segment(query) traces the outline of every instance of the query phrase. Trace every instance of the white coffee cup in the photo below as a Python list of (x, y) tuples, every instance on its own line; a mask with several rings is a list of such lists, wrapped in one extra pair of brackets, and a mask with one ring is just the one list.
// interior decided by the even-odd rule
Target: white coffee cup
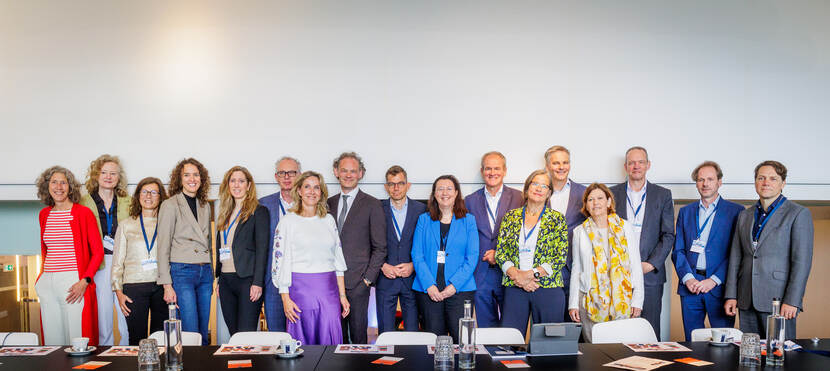
[(284, 339), (280, 341), (280, 345), (282, 348), (284, 352), (284, 354), (292, 354), (296, 352), (298, 348), (302, 345), (301, 341), (293, 339)]
[(71, 339), (71, 347), (73, 351), (78, 352), (87, 351), (88, 347), (89, 338), (83, 337), (77, 337)]
[(728, 341), (729, 340), (729, 333), (727, 330), (721, 329), (712, 329), (711, 332), (712, 338), (712, 342), (717, 343), (723, 343)]

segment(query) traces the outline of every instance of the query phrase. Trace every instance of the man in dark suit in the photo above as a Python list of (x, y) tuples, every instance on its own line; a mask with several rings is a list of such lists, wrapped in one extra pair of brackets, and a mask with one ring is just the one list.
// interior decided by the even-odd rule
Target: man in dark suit
[(758, 203), (740, 213), (731, 246), (725, 296), (725, 311), (733, 317), (740, 310), (739, 322), (741, 331), (759, 333), (763, 337), (767, 330), (766, 317), (771, 314), (773, 298), (781, 301), (780, 314), (787, 318), (785, 326), (787, 339), (796, 339), (796, 318), (799, 310), (803, 310), (803, 298), (811, 267), (814, 238), (814, 228), (811, 214), (808, 209), (789, 200), (782, 195), (787, 175), (787, 168), (778, 161), (764, 161), (755, 168), (755, 186), (759, 199)]
[(361, 191), (358, 187), (358, 183), (365, 174), (365, 167), (360, 157), (355, 152), (344, 152), (334, 160), (333, 171), (340, 184), (341, 192), (331, 197), (327, 201), (329, 212), (334, 218), (337, 224), (343, 252), (347, 266), (345, 277), (346, 295), (351, 307), (350, 313), (343, 321), (343, 340), (355, 344), (367, 344), (368, 306), (371, 285), (375, 282), (386, 257), (386, 222), (381, 201)]
[(411, 185), (408, 181), (406, 170), (396, 165), (387, 169), (385, 188), (390, 197), (382, 202), (383, 209), (386, 219), (386, 242), (387, 250), (386, 259), (381, 268), (382, 274), (378, 277), (376, 287), (376, 297), (378, 324), (379, 333), (396, 330), (395, 325), (395, 317), (398, 301), (400, 300), (404, 329), (408, 331), (419, 331), (418, 314), (415, 292), (412, 288), (414, 276), (414, 269), (411, 257), (411, 250), (414, 232), (419, 215), (426, 211), (426, 204), (407, 198), (407, 193)]
[[(567, 299), (569, 294), (570, 271), (572, 264), (572, 232), (575, 227), (583, 223), (586, 217), (581, 211), (583, 204), (582, 200), (586, 187), (569, 179), (570, 163), (570, 153), (567, 147), (556, 145), (549, 148), (545, 153), (545, 165), (553, 182), (553, 189), (550, 199), (551, 208), (563, 214), (566, 219), (568, 234), (568, 245), (566, 265), (562, 271), (564, 286), (564, 294)], [(571, 318), (566, 309), (564, 321), (570, 322)]]
[(270, 239), (265, 277), (264, 308), (268, 331), (286, 332), (286, 319), (281, 298), (277, 288), (272, 281), (272, 260), (274, 241), (274, 232), (280, 219), (293, 205), (293, 200), (290, 193), (296, 179), (301, 171), (300, 162), (294, 158), (285, 156), (276, 161), (275, 178), (280, 187), (280, 191), (260, 199), (259, 203), (268, 209), (270, 217)]
[(673, 202), (670, 190), (647, 181), (646, 174), (651, 165), (645, 148), (637, 146), (626, 150), (624, 166), (628, 180), (610, 188), (615, 199), (616, 213), (633, 226), (635, 237), (641, 241), (639, 245), (645, 290), (642, 317), (650, 322), (659, 340), (661, 338), (660, 323), (662, 305), (663, 287), (666, 280), (665, 263), (674, 243), (674, 220)]
[(476, 318), (479, 327), (495, 327), (500, 326), (500, 313), (503, 303), (504, 289), (501, 283), (502, 277), (502, 270), (496, 265), (495, 256), (495, 251), (498, 234), (502, 218), (509, 210), (520, 207), (523, 203), (522, 192), (503, 185), (503, 179), (506, 173), (506, 158), (500, 152), (492, 151), (483, 155), (481, 161), (481, 174), (486, 186), (465, 197), (465, 204), (469, 212), (475, 216), (479, 238), (479, 261), (474, 273), (476, 286), (475, 303)]
[(677, 290), (681, 300), (681, 311), (686, 341), (691, 341), (691, 333), (694, 329), (705, 328), (704, 320), (708, 316), (711, 327), (734, 327), (734, 318), (726, 315), (724, 308), (723, 291), (728, 265), (729, 250), (738, 215), (745, 207), (721, 198), (718, 191), (722, 183), (723, 174), (719, 165), (711, 161), (706, 161), (696, 167), (692, 173), (692, 178), (701, 197), (699, 202), (692, 202), (679, 210), (676, 226), (676, 237), (672, 258), (679, 281)]

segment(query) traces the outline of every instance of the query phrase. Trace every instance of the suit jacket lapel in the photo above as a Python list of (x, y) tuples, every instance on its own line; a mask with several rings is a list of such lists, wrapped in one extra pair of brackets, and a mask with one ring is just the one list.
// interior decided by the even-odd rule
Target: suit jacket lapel
[[(419, 215), (415, 215), (414, 200), (408, 199), (407, 207), (407, 211), (403, 225), (399, 227), (401, 227), (401, 235), (400, 240), (404, 240), (404, 236), (410, 236), (414, 231), (415, 222), (418, 216)], [(392, 217), (394, 218), (394, 213), (392, 213)], [(391, 206), (391, 200), (390, 202), (390, 208)]]
[[(775, 227), (775, 225), (779, 223), (781, 218), (783, 218), (782, 213), (788, 205), (784, 204), (789, 200), (783, 200), (776, 211), (772, 215), (768, 215), (768, 220), (758, 239), (758, 249), (760, 249), (769, 234), (769, 229)], [(753, 226), (754, 224), (754, 217), (753, 219)]]
[[(695, 203), (697, 207), (693, 208), (692, 213), (692, 218), (688, 221), (691, 223), (691, 227), (690, 231), (695, 231), (694, 233), (696, 234), (699, 223), (699, 208), (700, 204), (698, 200)], [(695, 253), (695, 261), (690, 264), (692, 269), (696, 269), (697, 265), (697, 259), (699, 259), (700, 253)], [(707, 246), (709, 240), (710, 242), (713, 236), (710, 229), (709, 239), (707, 242)], [(696, 240), (696, 235), (692, 237), (692, 241)]]
[[(655, 212), (659, 212), (659, 210), (654, 207), (656, 204), (656, 195), (654, 195), (654, 192), (649, 192), (650, 182), (646, 182), (645, 189), (646, 194), (645, 205), (643, 205), (643, 215), (640, 239), (641, 246), (643, 245), (643, 241), (646, 236), (645, 230), (647, 226), (651, 226), (648, 222), (650, 216)], [(659, 224), (656, 228), (660, 228)]]
[[(500, 198), (497, 206), (497, 210), (495, 215), (496, 217), (496, 221), (494, 229), (498, 227), (504, 215), (507, 213), (509, 206), (512, 202), (512, 192), (507, 192), (507, 187), (503, 186), (502, 196)], [(498, 231), (493, 231), (496, 233)]]
[(489, 206), (487, 202), (487, 197), (485, 193), (487, 188), (481, 188), (481, 208), (484, 212), (485, 221), (485, 225), (488, 228), (485, 228), (485, 234), (488, 239), (491, 239), (493, 232), (491, 227), (490, 229), (490, 223)]
[[(348, 207), (346, 217), (343, 223), (343, 229), (347, 228), (346, 227), (353, 218), (353, 209), (358, 208), (360, 204), (363, 200), (365, 198), (365, 194), (360, 190), (353, 196), (355, 197), (350, 207)], [(334, 219), (337, 220), (337, 218)]]
[[(194, 230), (199, 237), (202, 242), (205, 242), (202, 229), (199, 223), (194, 216), (185, 197), (183, 193), (179, 193), (177, 196), (177, 202), (180, 209), (185, 216), (184, 217)], [(197, 215), (198, 213), (201, 221), (209, 217), (202, 212), (203, 208), (199, 207), (199, 202), (197, 199)]]
[(616, 203), (616, 208), (617, 214), (620, 218), (628, 220), (627, 215), (627, 208), (626, 187), (624, 182), (620, 188), (616, 191), (611, 191), (614, 195)]

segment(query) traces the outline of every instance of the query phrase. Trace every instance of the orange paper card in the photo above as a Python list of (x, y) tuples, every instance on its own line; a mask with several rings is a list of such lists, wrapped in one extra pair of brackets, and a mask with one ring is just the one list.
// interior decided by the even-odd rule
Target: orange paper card
[(96, 361), (91, 361), (80, 365), (73, 367), (73, 369), (77, 369), (92, 370), (102, 367), (111, 363), (112, 362)]
[(228, 363), (228, 368), (248, 368), (252, 367), (252, 361), (249, 359), (245, 360), (229, 360)]
[(500, 361), (505, 367), (510, 368), (526, 368), (530, 367), (525, 361), (517, 359), (513, 360), (504, 360)]
[(704, 361), (689, 357), (684, 358), (674, 359), (674, 361), (682, 363), (689, 364), (695, 366), (705, 366), (713, 364), (712, 362)]
[(388, 365), (392, 365), (402, 360), (404, 358), (395, 357), (385, 356), (376, 360), (371, 362), (371, 363), (375, 364)]

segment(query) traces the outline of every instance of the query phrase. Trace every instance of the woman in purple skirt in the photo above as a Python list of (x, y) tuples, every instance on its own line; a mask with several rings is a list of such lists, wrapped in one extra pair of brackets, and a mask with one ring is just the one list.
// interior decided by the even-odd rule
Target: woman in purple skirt
[(307, 171), (300, 175), (290, 192), (294, 200), (300, 200), (280, 221), (277, 226), (273, 254), (272, 275), (273, 283), (279, 288), (287, 321), (287, 331), (296, 339), (307, 345), (334, 345), (342, 343), (341, 319), (348, 315), (350, 306), (345, 294), (344, 273), (347, 269), (334, 218), (327, 213), (326, 201), (328, 194), (323, 177), (318, 173)]

